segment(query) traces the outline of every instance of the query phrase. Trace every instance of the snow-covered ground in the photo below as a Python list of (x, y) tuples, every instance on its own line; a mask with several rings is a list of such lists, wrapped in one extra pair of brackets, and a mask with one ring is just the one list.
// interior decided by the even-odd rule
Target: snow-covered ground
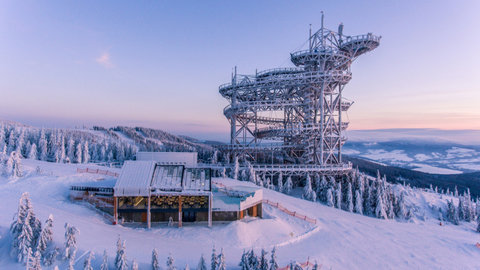
[[(408, 222), (382, 220), (350, 213), (268, 190), (264, 190), (264, 198), (280, 203), (289, 209), (315, 218), (319, 221), (314, 225), (290, 216), (270, 206), (264, 206), (265, 219), (251, 218), (230, 223), (216, 224), (211, 229), (203, 225), (187, 225), (180, 229), (158, 225), (150, 230), (130, 226), (112, 225), (98, 212), (80, 203), (68, 201), (68, 187), (72, 184), (92, 181), (106, 176), (91, 174), (78, 174), (75, 168), (86, 166), (48, 163), (23, 159), (26, 176), (15, 181), (0, 178), (0, 251), (0, 269), (24, 269), (23, 265), (15, 263), (8, 254), (10, 246), (8, 230), (17, 207), (20, 194), (26, 191), (30, 193), (36, 215), (44, 222), (51, 212), (54, 216), (54, 241), (59, 246), (63, 245), (64, 223), (68, 222), (79, 229), (77, 259), (76, 269), (83, 269), (84, 254), (91, 249), (96, 253), (94, 265), (99, 268), (104, 248), (108, 252), (112, 266), (115, 253), (115, 244), (118, 236), (126, 240), (128, 260), (136, 259), (142, 269), (149, 269), (152, 249), (157, 247), (161, 260), (165, 261), (170, 252), (176, 260), (175, 264), (182, 268), (187, 263), (194, 269), (202, 253), (209, 262), (211, 250), (214, 245), (218, 251), (223, 248), (229, 269), (236, 269), (243, 250), (253, 248), (257, 251), (262, 248), (269, 250), (276, 245), (279, 264), (283, 266), (294, 260), (303, 262), (309, 259), (323, 265), (322, 269), (480, 269), (480, 250), (474, 245), (480, 238), (473, 223), (463, 223), (459, 226), (450, 225), (440, 226), (433, 207), (445, 207), (445, 199), (438, 194), (409, 190), (406, 199), (408, 203), (416, 205), (415, 218)], [(252, 184), (228, 179), (214, 179), (226, 186)], [(42, 169), (40, 174), (35, 173), (37, 165)], [(66, 263), (61, 262), (60, 269), (66, 268)]]

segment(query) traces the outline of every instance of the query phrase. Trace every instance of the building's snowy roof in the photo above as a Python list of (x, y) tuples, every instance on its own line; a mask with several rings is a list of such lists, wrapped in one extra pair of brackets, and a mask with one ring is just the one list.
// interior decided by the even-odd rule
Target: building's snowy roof
[(158, 194), (168, 192), (184, 192), (193, 193), (198, 192), (202, 193), (206, 192), (210, 192), (210, 170), (202, 168), (186, 168), (182, 165), (167, 165), (154, 161), (126, 161), (123, 166), (121, 173), (114, 187), (114, 196), (147, 196), (150, 194)]
[(133, 196), (148, 195), (154, 169), (156, 164), (152, 161), (125, 161), (120, 175), (114, 187), (114, 196)]

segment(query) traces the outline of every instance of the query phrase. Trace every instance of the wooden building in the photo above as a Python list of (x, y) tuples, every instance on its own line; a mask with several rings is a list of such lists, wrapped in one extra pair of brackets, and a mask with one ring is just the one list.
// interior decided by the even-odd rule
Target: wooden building
[[(190, 163), (180, 162), (170, 161), (138, 160), (125, 162), (117, 180), (100, 183), (85, 184), (71, 187), (71, 199), (84, 200), (94, 204), (98, 208), (113, 215), (114, 223), (122, 222), (145, 223), (149, 229), (152, 222), (156, 223), (173, 221), (180, 227), (186, 222), (205, 222), (211, 227), (213, 221), (233, 221), (249, 216), (262, 217), (262, 188), (241, 186), (228, 188), (212, 185), (211, 169), (207, 167), (200, 167)], [(179, 153), (173, 153), (175, 157)]]

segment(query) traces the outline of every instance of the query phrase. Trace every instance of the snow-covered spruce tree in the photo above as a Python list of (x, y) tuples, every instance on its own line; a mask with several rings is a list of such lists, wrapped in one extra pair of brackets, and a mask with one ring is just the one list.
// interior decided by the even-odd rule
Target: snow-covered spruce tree
[(283, 180), (283, 175), (280, 171), (280, 173), (277, 180), (277, 191), (281, 193), (285, 192), (284, 191)]
[(102, 262), (100, 269), (101, 270), (106, 270), (110, 269), (108, 267), (108, 255), (106, 250), (104, 250)]
[(248, 264), (251, 270), (252, 269), (259, 269), (259, 265), (260, 263), (258, 258), (255, 254), (253, 249), (251, 249), (251, 250), (248, 254)]
[(335, 192), (336, 199), (335, 200), (336, 205), (335, 205), (337, 209), (342, 209), (342, 187), (341, 182), (338, 182), (337, 185)]
[[(75, 144), (74, 140), (70, 137), (68, 140), (66, 152), (67, 152), (66, 155), (71, 162), (73, 162), (75, 159)], [(102, 146), (103, 148), (104, 150), (104, 146)]]
[(76, 147), (75, 156), (75, 162), (78, 163), (82, 163), (83, 152), (82, 151), (82, 142), (78, 142)]
[(120, 238), (120, 236), (117, 241), (117, 251), (115, 261), (115, 266), (116, 270), (126, 270), (128, 269), (128, 265), (126, 255), (126, 243), (124, 239), (123, 243)]
[(18, 211), (17, 212), (14, 221), (11, 226), (10, 229), (13, 239), (11, 253), (17, 260), (19, 262), (25, 262), (27, 257), (29, 248), (33, 249), (36, 245), (38, 236), (41, 229), (41, 222), (36, 218), (29, 198), (29, 194), (25, 192), (22, 195), (19, 201)]
[(79, 230), (75, 227), (67, 223), (66, 222), (64, 226), (65, 230), (65, 245), (64, 243), (65, 248), (64, 257), (66, 259), (71, 259), (74, 255), (76, 253), (77, 247), (76, 234), (78, 234)]
[(350, 182), (348, 183), (347, 192), (347, 209), (349, 212), (353, 212), (354, 206), (353, 201), (352, 186)]
[(362, 197), (360, 192), (361, 191), (357, 189), (355, 192), (355, 212), (359, 214), (363, 215), (363, 206)]
[(29, 159), (37, 160), (38, 158), (37, 151), (37, 147), (35, 143), (31, 144), (29, 151), (28, 156)]
[(252, 163), (248, 163), (249, 177), (249, 181), (253, 183), (256, 183), (256, 175), (252, 165), (250, 164)]
[(88, 163), (90, 161), (89, 146), (88, 141), (85, 141), (83, 145), (83, 153), (82, 162), (84, 163)]
[(219, 255), (218, 256), (218, 265), (217, 269), (220, 270), (224, 270), (228, 269), (226, 267), (225, 256), (222, 248), (221, 251)]
[(284, 187), (285, 192), (283, 193), (290, 194), (291, 194), (293, 187), (293, 183), (291, 177), (292, 176), (288, 176), (287, 180), (285, 184), (285, 189)]
[(235, 156), (234, 163), (234, 165), (232, 177), (234, 180), (238, 180), (239, 174), (239, 163), (238, 156)]
[(328, 188), (326, 195), (326, 202), (327, 206), (332, 207), (334, 207), (334, 200), (332, 188)]
[(13, 179), (17, 179), (23, 176), (23, 173), (21, 161), (21, 155), (20, 153), (15, 151), (16, 152), (11, 152), (14, 153), (13, 160), (13, 166), (12, 175), (11, 175)]
[(270, 265), (269, 270), (277, 270), (279, 267), (277, 262), (276, 251), (276, 247), (273, 247), (272, 251), (271, 252)]
[(377, 193), (377, 198), (375, 212), (375, 216), (378, 218), (383, 219), (387, 219), (387, 216), (383, 202), (382, 194), (379, 189)]
[(152, 254), (152, 263), (151, 261), (152, 270), (159, 270), (160, 268), (159, 260), (158, 256), (158, 252), (157, 249), (153, 249)]
[(248, 258), (248, 254), (244, 249), (241, 257), (241, 260), (239, 264), (240, 269), (243, 270), (250, 270), (250, 268)]
[(327, 181), (325, 176), (323, 175), (322, 174), (321, 179), (319, 186), (317, 188), (317, 197), (319, 201), (324, 202), (326, 203), (327, 199), (328, 182)]
[(138, 264), (135, 259), (133, 259), (132, 264), (132, 270), (139, 270), (139, 268)]
[(30, 223), (31, 216), (30, 212), (27, 212), (24, 222), (21, 227), (21, 230), (16, 239), (14, 239), (13, 248), (12, 250), (16, 256), (17, 262), (21, 262), (26, 263), (29, 256), (31, 256), (33, 237), (33, 232)]
[(477, 224), (476, 231), (480, 233), (480, 219), (477, 219)]
[(39, 251), (43, 258), (47, 249), (47, 248), (52, 241), (53, 237), (53, 230), (52, 232), (53, 226), (53, 215), (50, 214), (48, 218), (45, 223), (45, 225), (43, 229), (40, 234), (37, 245), (36, 250), (37, 251)]
[(84, 266), (83, 270), (93, 270), (93, 268), (91, 264), (92, 260), (94, 257), (94, 253), (91, 251), (89, 251), (88, 256), (87, 255), (84, 262)]
[(199, 270), (207, 270), (206, 262), (204, 258), (203, 253), (200, 258), (199, 262), (196, 269)]
[(305, 184), (302, 197), (307, 200), (314, 201), (315, 198), (316, 200), (316, 195), (313, 194), (315, 194), (312, 188), (311, 179), (309, 175), (307, 174), (306, 180), (306, 184)]
[(267, 252), (263, 249), (262, 248), (261, 253), (259, 260), (259, 269), (262, 270), (269, 270), (269, 266), (267, 256)]
[(226, 169), (224, 166), (221, 173), (221, 177), (223, 178), (226, 178)]
[(217, 270), (218, 264), (218, 256), (217, 256), (215, 247), (212, 248), (211, 263), (211, 270)]
[(167, 258), (166, 264), (167, 268), (167, 270), (176, 270), (176, 267), (174, 265), (174, 259), (171, 253), (170, 253), (168, 257)]
[(7, 154), (10, 153), (15, 150), (15, 133), (14, 129), (11, 129), (8, 137), (7, 152)]
[(48, 157), (48, 150), (47, 148), (48, 144), (46, 139), (45, 130), (43, 129), (42, 128), (38, 144), (39, 150), (39, 159), (43, 161), (47, 161)]

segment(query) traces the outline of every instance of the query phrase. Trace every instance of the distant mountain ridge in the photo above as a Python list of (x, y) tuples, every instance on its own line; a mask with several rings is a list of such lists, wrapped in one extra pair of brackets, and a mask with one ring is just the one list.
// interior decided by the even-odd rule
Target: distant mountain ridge
[(191, 151), (198, 152), (199, 161), (205, 162), (210, 160), (215, 150), (212, 146), (171, 134), (162, 130), (140, 127), (130, 127), (120, 126), (109, 128), (96, 126), (91, 129), (68, 129), (40, 128), (28, 126), (17, 122), (1, 120), (0, 125), (0, 154), (9, 155), (14, 151), (18, 152), (25, 158), (32, 158), (47, 161), (64, 163), (109, 162), (121, 162), (125, 160), (134, 159), (136, 151), (178, 151), (182, 152)]

